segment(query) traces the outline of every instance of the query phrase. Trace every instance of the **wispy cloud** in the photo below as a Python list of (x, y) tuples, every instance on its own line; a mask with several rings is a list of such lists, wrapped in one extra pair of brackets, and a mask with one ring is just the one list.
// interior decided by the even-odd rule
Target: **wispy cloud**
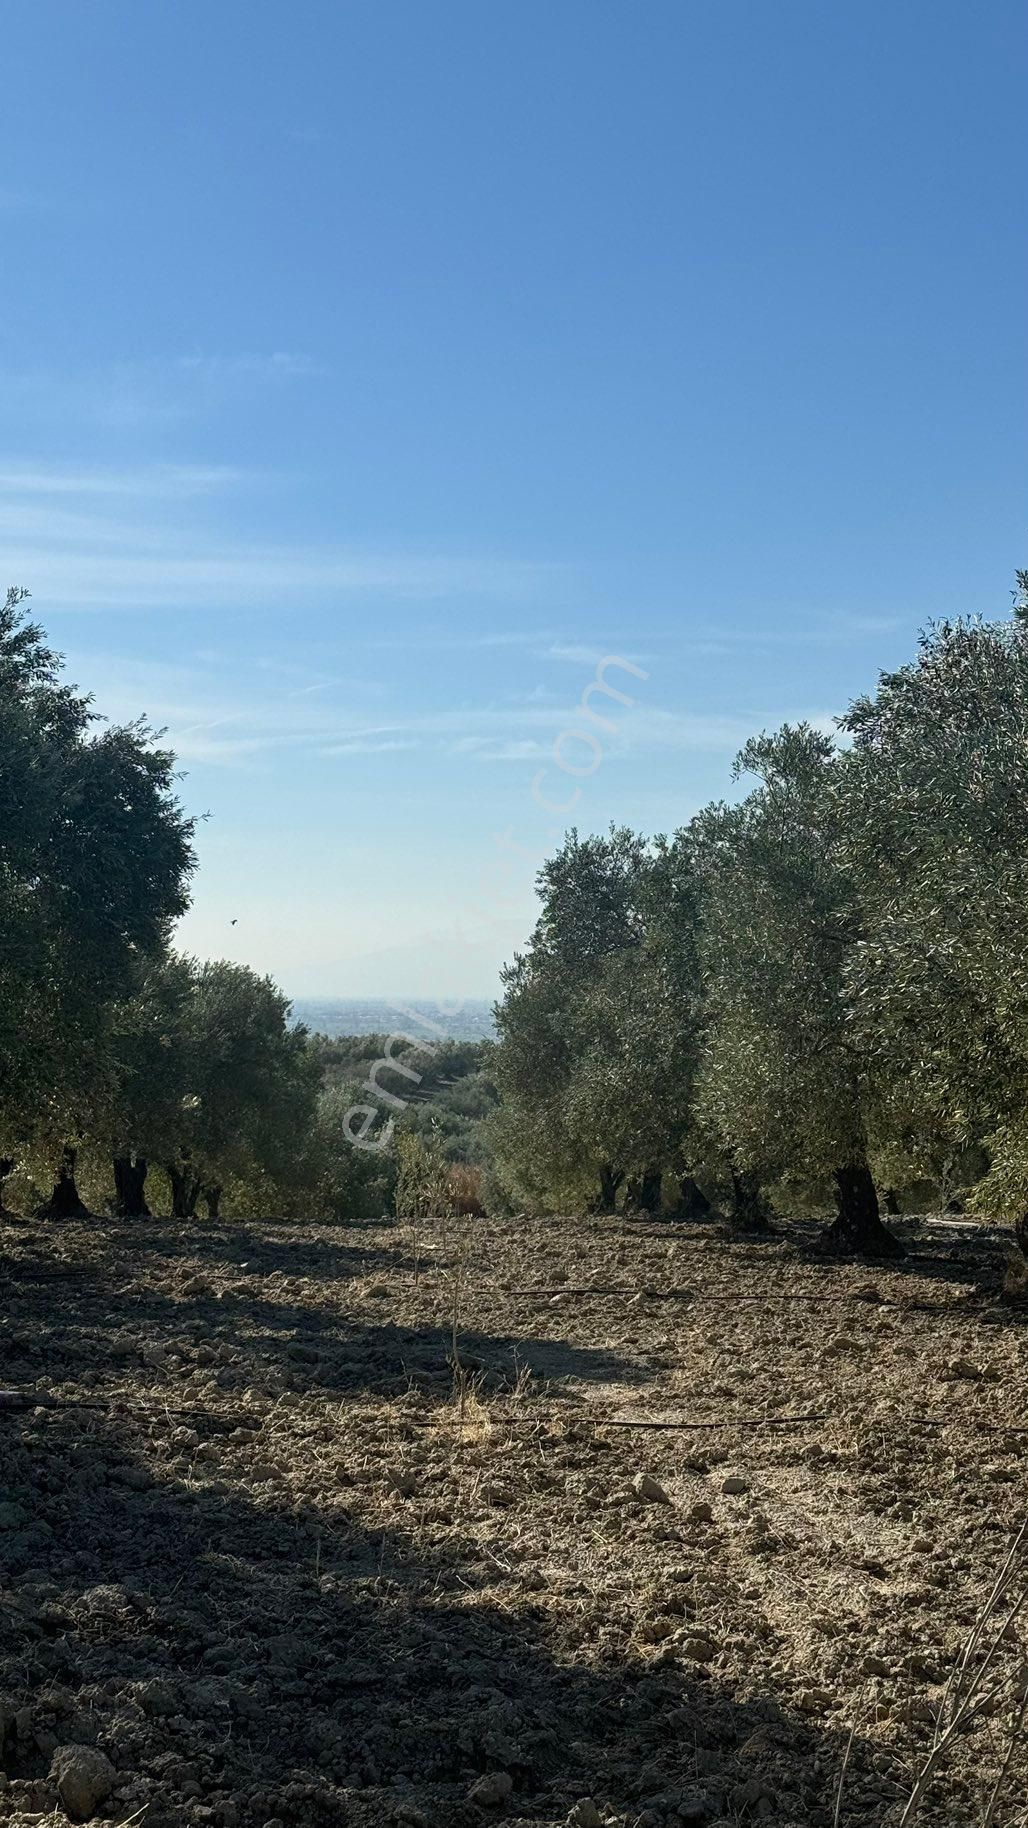
[(245, 472), (225, 466), (156, 465), (130, 471), (79, 467), (45, 466), (0, 459), (0, 496), (33, 497), (110, 497), (176, 499), (205, 494), (238, 485), (245, 480)]
[(318, 753), (327, 757), (367, 756), (402, 751), (408, 751), (419, 747), (419, 742), (413, 738), (393, 738), (357, 737), (344, 742), (337, 743), (321, 748)]
[(245, 351), (230, 352), (173, 352), (142, 359), (109, 361), (88, 369), (65, 371), (54, 368), (9, 370), (0, 376), (7, 412), (20, 412), (36, 426), (42, 421), (56, 421), (63, 430), (73, 424), (117, 430), (139, 430), (199, 418), (238, 401), (241, 395), (325, 376), (329, 371), (314, 354), (295, 350)]
[[(390, 596), (398, 600), (449, 601), (456, 597), (526, 602), (554, 577), (552, 566), (501, 556), (377, 551), (257, 541), (213, 540), (208, 532), (189, 534), (180, 517), (131, 515), (129, 501), (147, 499), (155, 505), (220, 491), (254, 480), (249, 474), (218, 465), (154, 465), (136, 472), (79, 466), (51, 466), (9, 460), (0, 464), (0, 568), (9, 580), (25, 583), (39, 600), (57, 609), (255, 609), (287, 601)], [(305, 687), (320, 684), (308, 673), (294, 682)]]
[[(278, 766), (288, 757), (317, 756), (341, 761), (417, 751), (441, 767), (456, 768), (489, 764), (538, 767), (553, 756), (555, 740), (564, 732), (582, 726), (580, 704), (450, 704), (413, 710), (406, 706), (387, 717), (369, 715), (358, 694), (341, 692), (338, 700), (274, 689), (270, 673), (257, 662), (236, 661), (227, 669), (213, 655), (209, 663), (165, 665), (111, 655), (92, 658), (91, 673), (102, 681), (98, 708), (117, 720), (128, 720), (143, 711), (155, 726), (167, 729), (167, 742), (186, 763), (267, 769)], [(615, 730), (604, 733), (604, 751), (629, 762), (676, 754), (705, 753), (731, 759), (754, 731), (804, 716), (790, 707), (755, 709), (731, 716), (639, 705), (612, 709)], [(821, 711), (804, 714), (820, 728), (834, 729), (831, 715)]]
[(274, 351), (267, 353), (242, 352), (226, 354), (191, 354), (178, 357), (178, 367), (187, 373), (218, 381), (251, 378), (262, 380), (319, 378), (330, 371), (308, 354), (292, 351)]
[(531, 738), (509, 739), (493, 736), (479, 735), (458, 738), (448, 745), (448, 753), (454, 756), (473, 756), (476, 761), (489, 762), (518, 762), (537, 761), (550, 753), (550, 745), (538, 739)]
[(286, 600), (351, 596), (391, 596), (398, 599), (446, 599), (454, 596), (523, 597), (538, 589), (543, 574), (537, 565), (500, 558), (396, 554), (253, 544), (196, 549), (187, 555), (153, 539), (149, 550), (141, 551), (138, 529), (126, 529), (120, 541), (109, 531), (87, 545), (61, 547), (63, 531), (52, 523), (46, 530), (46, 543), (13, 538), (9, 520), (0, 557), (9, 578), (25, 581), (37, 596), (62, 609), (116, 609), (191, 608), (202, 610), (263, 607)]

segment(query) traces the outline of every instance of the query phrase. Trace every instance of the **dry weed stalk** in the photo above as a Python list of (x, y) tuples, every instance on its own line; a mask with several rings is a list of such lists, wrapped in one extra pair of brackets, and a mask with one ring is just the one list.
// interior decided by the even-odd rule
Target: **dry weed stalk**
[(857, 1720), (862, 1711), (868, 1685), (865, 1683), (857, 1700), (840, 1770), (834, 1805), (832, 1828), (840, 1828), (842, 1805), (846, 1776), (856, 1731)]
[[(1000, 1648), (1012, 1637), (1012, 1627), (1028, 1601), (1028, 1569), (1024, 1552), (1028, 1536), (1028, 1518), (1016, 1534), (991, 1591), (967, 1637), (948, 1682), (938, 1713), (933, 1743), (921, 1767), (910, 1796), (899, 1819), (898, 1828), (907, 1828), (917, 1815), (932, 1780), (953, 1741), (987, 1711), (1005, 1703), (1011, 1710), (1006, 1736), (1006, 1751), (987, 1803), (981, 1828), (992, 1828), (1002, 1787), (1023, 1729), (1028, 1702), (1028, 1683), (1022, 1666), (1008, 1673), (999, 1669)], [(990, 1675), (995, 1678), (989, 1687), (984, 1686)]]

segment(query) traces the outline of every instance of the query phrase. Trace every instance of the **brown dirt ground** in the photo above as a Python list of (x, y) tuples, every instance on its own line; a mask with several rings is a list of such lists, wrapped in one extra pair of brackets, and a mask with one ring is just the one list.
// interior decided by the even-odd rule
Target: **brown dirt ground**
[[(730, 1242), (714, 1226), (597, 1219), (480, 1224), (418, 1244), (401, 1225), (351, 1230), (266, 1224), (0, 1225), (0, 1382), (68, 1404), (0, 1414), (0, 1717), (6, 1715), (0, 1819), (14, 1828), (64, 1821), (48, 1773), (55, 1746), (97, 1744), (119, 1771), (105, 1819), (174, 1828), (179, 1824), (479, 1828), (486, 1823), (832, 1825), (840, 1770), (850, 1741), (839, 1823), (893, 1823), (927, 1746), (947, 1675), (1025, 1510), (1022, 1459), (1028, 1392), (1021, 1317), (994, 1297), (1003, 1254), (995, 1240), (924, 1228), (901, 1267), (828, 1266), (812, 1257), (800, 1228), (770, 1246)], [(986, 1712), (943, 1767), (919, 1821), (974, 1825), (1004, 1747), (1001, 1718)], [(1028, 1758), (1016, 1751), (995, 1824), (1024, 1822)], [(612, 1418), (696, 1423), (676, 1430), (612, 1427)], [(501, 1774), (492, 1805), (469, 1794), (487, 1773)], [(636, 1496), (639, 1473), (658, 1481), (669, 1503)], [(746, 1428), (740, 1417), (827, 1417)]]

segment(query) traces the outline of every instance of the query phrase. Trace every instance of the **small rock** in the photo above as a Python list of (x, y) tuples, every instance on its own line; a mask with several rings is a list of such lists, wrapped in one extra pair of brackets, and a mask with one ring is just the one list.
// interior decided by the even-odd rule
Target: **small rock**
[(417, 1482), (415, 1476), (410, 1472), (401, 1468), (393, 1467), (386, 1469), (385, 1475), (387, 1482), (393, 1491), (402, 1496), (410, 1496), (417, 1490)]
[(110, 1796), (116, 1782), (116, 1774), (109, 1760), (99, 1750), (79, 1745), (66, 1745), (58, 1748), (53, 1757), (50, 1775), (55, 1780), (60, 1799), (68, 1814), (75, 1820), (88, 1821)]
[(505, 1770), (485, 1774), (472, 1785), (468, 1793), (469, 1800), (482, 1807), (495, 1807), (506, 1801), (513, 1791), (513, 1780)]
[(863, 1660), (861, 1666), (861, 1673), (867, 1677), (887, 1678), (890, 1674), (890, 1667), (881, 1657), (869, 1653)]
[(119, 1483), (132, 1490), (139, 1491), (149, 1490), (153, 1482), (149, 1473), (144, 1468), (128, 1466), (116, 1469), (113, 1476)]
[(907, 1724), (936, 1724), (936, 1713), (926, 1698), (914, 1696), (900, 1700), (892, 1710), (892, 1718)]
[(713, 1509), (708, 1501), (697, 1501), (691, 1506), (688, 1514), (691, 1520), (703, 1523), (709, 1523), (713, 1521)]
[(671, 1500), (662, 1486), (649, 1473), (641, 1472), (632, 1480), (632, 1488), (636, 1495), (648, 1502), (670, 1504)]
[(721, 1489), (723, 1495), (730, 1496), (740, 1495), (746, 1492), (748, 1488), (746, 1479), (738, 1475), (730, 1475), (723, 1481)]
[(139, 1701), (145, 1712), (155, 1718), (169, 1717), (177, 1711), (178, 1702), (176, 1692), (171, 1683), (161, 1678), (154, 1678), (142, 1684), (137, 1691)]
[(772, 1798), (772, 1793), (766, 1784), (759, 1777), (752, 1777), (737, 1785), (731, 1792), (731, 1802), (734, 1810), (740, 1814), (750, 1810), (761, 1813), (766, 1813), (766, 1806)]
[(686, 1828), (701, 1828), (712, 1821), (719, 1811), (713, 1799), (704, 1792), (686, 1792), (679, 1797), (677, 1805), (678, 1822)]
[(483, 1502), (492, 1505), (502, 1507), (509, 1505), (512, 1501), (512, 1495), (508, 1489), (495, 1481), (487, 1481), (480, 1487), (480, 1496)]
[(0, 1530), (18, 1530), (28, 1521), (29, 1514), (21, 1505), (15, 1502), (0, 1503)]
[(678, 1647), (680, 1654), (692, 1661), (703, 1663), (711, 1662), (715, 1654), (715, 1647), (707, 1638), (700, 1636), (686, 1636)]
[(595, 1802), (591, 1797), (585, 1797), (578, 1800), (571, 1810), (568, 1818), (569, 1828), (602, 1828), (602, 1818)]

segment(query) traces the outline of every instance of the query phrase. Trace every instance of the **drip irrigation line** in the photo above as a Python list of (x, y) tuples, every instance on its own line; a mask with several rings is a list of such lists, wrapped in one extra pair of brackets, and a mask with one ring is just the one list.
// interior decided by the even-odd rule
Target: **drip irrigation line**
[(748, 1294), (731, 1287), (698, 1289), (682, 1285), (665, 1289), (640, 1288), (636, 1285), (564, 1285), (544, 1288), (490, 1289), (489, 1293), (514, 1298), (528, 1297), (551, 1298), (567, 1295), (572, 1297), (639, 1298), (643, 1300), (689, 1300), (697, 1303), (713, 1299), (725, 1299), (737, 1304), (750, 1303), (765, 1305), (798, 1302), (812, 1302), (823, 1305), (879, 1307), (901, 1312), (949, 1312), (953, 1310), (992, 1305), (990, 1296), (975, 1296), (955, 1301), (911, 1302), (855, 1293), (791, 1292)]

